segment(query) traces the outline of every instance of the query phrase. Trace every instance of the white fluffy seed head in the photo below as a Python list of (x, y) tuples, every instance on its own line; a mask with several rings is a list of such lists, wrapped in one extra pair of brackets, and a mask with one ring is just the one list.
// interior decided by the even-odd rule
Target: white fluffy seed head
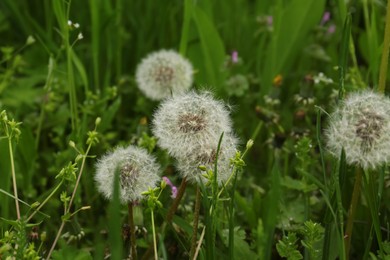
[[(180, 174), (183, 178), (186, 177), (188, 181), (195, 183), (199, 183), (201, 178), (204, 185), (208, 180), (202, 176), (205, 172), (200, 169), (199, 170), (199, 166), (205, 166), (209, 170), (214, 170), (216, 159), (218, 144), (218, 142), (216, 143), (194, 149), (192, 153), (185, 156), (177, 157), (177, 168)], [(237, 149), (238, 139), (231, 134), (228, 134), (223, 137), (220, 148), (218, 156), (217, 171), (217, 180), (219, 184), (226, 183), (226, 182), (232, 173), (233, 168), (230, 163), (230, 159), (234, 157)]]
[(329, 124), (326, 130), (327, 143), (327, 147), (334, 156), (339, 157), (343, 147), (346, 154), (346, 162), (351, 165), (357, 165), (365, 169), (374, 169), (389, 161), (390, 157), (390, 100), (384, 96), (367, 90), (360, 92), (352, 93), (341, 103), (331, 115), (329, 120)]
[(145, 58), (141, 62), (138, 66), (136, 72), (136, 80), (139, 88), (146, 96), (153, 100), (160, 100), (170, 96), (186, 92), (191, 87), (193, 80), (193, 69), (190, 62), (178, 53), (172, 50), (162, 50), (160, 51), (151, 53)]
[(200, 93), (191, 91), (186, 93), (169, 98), (162, 102), (157, 110), (154, 114), (152, 124), (152, 130), (154, 134), (158, 139), (158, 145), (162, 148), (166, 149), (171, 156), (176, 157), (182, 157), (188, 154), (192, 154), (194, 149), (199, 149), (204, 150), (204, 148), (217, 143), (222, 133), (228, 134), (232, 132), (229, 111), (224, 103), (213, 98), (210, 92), (205, 91)]
[(118, 147), (113, 151), (103, 156), (98, 162), (96, 166), (97, 171), (95, 178), (98, 190), (108, 199), (113, 199), (113, 194), (115, 171), (119, 169), (119, 195), (122, 203), (127, 203), (136, 201), (142, 198), (142, 192), (146, 191), (150, 188), (154, 188), (157, 182), (160, 178), (158, 175), (160, 168), (154, 157), (149, 154), (145, 149), (133, 146), (126, 147), (128, 148)]

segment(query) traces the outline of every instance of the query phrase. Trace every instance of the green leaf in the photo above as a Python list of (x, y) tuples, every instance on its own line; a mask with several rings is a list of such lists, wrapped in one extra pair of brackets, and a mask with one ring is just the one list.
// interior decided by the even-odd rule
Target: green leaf
[(193, 19), (196, 25), (197, 30), (200, 38), (201, 48), (203, 56), (203, 66), (198, 73), (204, 74), (207, 78), (207, 82), (217, 89), (221, 87), (223, 83), (226, 76), (221, 70), (223, 64), (225, 59), (225, 49), (222, 41), (213, 23), (204, 11), (197, 6), (193, 6)]
[[(244, 230), (239, 229), (237, 226), (234, 230), (234, 257), (231, 258), (234, 259), (259, 259), (256, 253), (252, 251), (250, 247), (246, 241), (245, 240), (246, 235)], [(228, 242), (229, 230), (226, 229), (221, 232), (222, 238), (225, 245), (226, 246), (228, 246)]]
[(62, 246), (62, 248), (60, 250), (53, 252), (52, 256), (53, 260), (89, 260), (93, 259), (89, 252), (85, 251), (86, 250), (79, 249), (73, 246)]
[(276, 248), (280, 256), (288, 259), (289, 260), (296, 260), (303, 259), (302, 255), (297, 248), (298, 248), (297, 243), (298, 240), (296, 235), (294, 232), (290, 232), (288, 235), (283, 237), (282, 240), (279, 240), (276, 246)]
[(301, 53), (302, 49), (306, 44), (305, 43), (307, 35), (310, 31), (320, 20), (323, 14), (325, 1), (321, 0), (314, 1), (310, 0), (302, 0), (298, 1), (287, 1), (288, 5), (282, 6), (275, 5), (274, 20), (274, 30), (271, 41), (264, 64), (266, 64), (263, 75), (264, 81), (261, 90), (263, 94), (267, 94), (271, 88), (272, 80), (276, 75), (281, 74), (283, 75), (292, 65), (295, 58)]

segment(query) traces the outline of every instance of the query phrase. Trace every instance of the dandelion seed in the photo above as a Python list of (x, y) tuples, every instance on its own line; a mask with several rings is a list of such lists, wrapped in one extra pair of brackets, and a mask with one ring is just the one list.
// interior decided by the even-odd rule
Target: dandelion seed
[(327, 146), (330, 152), (337, 157), (339, 156), (343, 147), (345, 151), (347, 164), (358, 165), (365, 169), (372, 169), (390, 161), (390, 100), (385, 96), (369, 91), (364, 91), (351, 94), (331, 115), (328, 127), (326, 131), (327, 139)]
[(231, 122), (228, 109), (223, 103), (214, 99), (209, 91), (198, 93), (192, 91), (187, 93), (170, 98), (161, 103), (158, 109), (154, 114), (152, 124), (153, 126), (152, 130), (154, 134), (158, 139), (157, 144), (162, 148), (166, 149), (171, 156), (177, 157), (192, 153), (194, 149), (202, 149), (206, 146), (217, 143), (222, 133), (227, 134), (231, 132)]
[[(214, 170), (214, 166), (216, 162), (217, 157), (217, 153), (218, 143), (211, 144), (192, 150), (194, 152), (186, 156), (181, 156), (177, 158), (177, 168), (180, 174), (183, 178), (186, 177), (188, 181), (195, 183), (200, 181), (200, 178), (202, 178), (203, 183), (207, 183), (207, 179), (203, 176), (204, 170)], [(228, 134), (223, 137), (218, 156), (217, 169), (217, 180), (219, 184), (225, 183), (231, 175), (232, 171), (232, 166), (229, 160), (235, 156), (238, 140), (232, 134)]]
[(155, 100), (160, 100), (173, 95), (185, 92), (191, 87), (193, 80), (193, 69), (191, 63), (186, 59), (176, 52), (172, 50), (162, 50), (150, 54), (142, 60), (136, 71), (136, 80), (139, 88), (148, 98)]
[(128, 148), (118, 147), (112, 152), (107, 154), (100, 159), (97, 164), (97, 173), (95, 176), (98, 190), (108, 199), (112, 199), (113, 194), (115, 171), (119, 169), (119, 184), (120, 199), (122, 203), (134, 202), (142, 198), (142, 192), (146, 191), (150, 188), (155, 187), (157, 182), (160, 178), (157, 173), (161, 170), (156, 162), (155, 158), (152, 156), (144, 149), (133, 146), (126, 147)]

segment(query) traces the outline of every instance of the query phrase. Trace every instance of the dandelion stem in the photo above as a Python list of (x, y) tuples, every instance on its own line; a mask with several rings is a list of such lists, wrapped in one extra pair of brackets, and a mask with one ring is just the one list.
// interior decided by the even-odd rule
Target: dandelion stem
[(356, 177), (353, 190), (350, 206), (348, 213), (348, 217), (346, 226), (345, 237), (345, 251), (346, 259), (348, 260), (349, 258), (349, 254), (351, 242), (353, 228), (353, 224), (355, 217), (356, 210), (357, 204), (358, 203), (361, 192), (362, 176), (362, 170), (359, 166), (356, 171)]
[[(136, 243), (135, 228), (133, 212), (133, 204), (131, 201), (128, 205), (128, 216), (129, 220), (130, 236), (131, 254), (133, 260), (137, 259)], [(152, 220), (153, 222), (153, 219)]]
[(169, 224), (172, 222), (173, 218), (174, 215), (178, 207), (183, 196), (187, 185), (187, 181), (184, 177), (180, 185), (177, 195), (170, 208), (167, 214), (167, 215), (166, 219)]
[(201, 203), (201, 196), (200, 189), (197, 185), (196, 192), (196, 199), (194, 212), (193, 227), (193, 231), (191, 243), (190, 258), (190, 259), (194, 259), (194, 257), (197, 245), (197, 239), (198, 229), (199, 215)]
[(389, 53), (390, 41), (390, 1), (388, 1), (387, 4), (386, 24), (385, 27), (384, 40), (382, 54), (380, 67), (379, 80), (378, 92), (383, 93), (385, 92), (387, 74), (388, 62)]
[(159, 260), (158, 259), (157, 242), (155, 229), (154, 216), (154, 211), (155, 210), (151, 209), (151, 216), (152, 226), (153, 238), (154, 252), (154, 256), (155, 260)]
[(10, 135), (8, 138), (9, 153), (10, 157), (11, 168), (12, 178), (14, 193), (16, 209), (17, 217), (18, 221), (20, 219), (21, 215), (20, 216), (19, 201), (18, 196), (16, 178), (14, 161), (13, 154), (12, 142), (11, 137)]

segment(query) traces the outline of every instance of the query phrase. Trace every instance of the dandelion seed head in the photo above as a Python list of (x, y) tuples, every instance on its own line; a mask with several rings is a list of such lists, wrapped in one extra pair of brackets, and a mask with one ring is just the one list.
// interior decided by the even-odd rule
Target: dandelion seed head
[(351, 94), (347, 97), (331, 115), (328, 128), (326, 129), (327, 143), (328, 150), (335, 156), (339, 157), (343, 147), (345, 151), (347, 164), (358, 165), (365, 169), (374, 169), (390, 160), (390, 126), (390, 100), (385, 96), (369, 91), (364, 91)]
[(190, 62), (178, 53), (172, 50), (163, 50), (151, 53), (145, 58), (141, 62), (138, 66), (136, 72), (136, 77), (137, 85), (144, 94), (151, 99), (156, 100), (160, 100), (170, 96), (173, 94), (179, 94), (187, 91), (191, 87), (193, 80), (193, 69)]
[(119, 195), (122, 203), (134, 202), (142, 198), (142, 192), (146, 191), (150, 188), (155, 187), (160, 178), (158, 175), (160, 169), (154, 157), (147, 153), (147, 150), (133, 146), (126, 147), (128, 148), (119, 147), (102, 157), (98, 162), (96, 166), (97, 172), (94, 178), (96, 182), (98, 190), (108, 199), (112, 199), (113, 194), (115, 171), (119, 169)]
[(171, 156), (176, 157), (191, 153), (196, 148), (202, 148), (208, 145), (217, 143), (221, 134), (224, 133), (226, 134), (231, 132), (231, 123), (229, 111), (224, 103), (213, 98), (210, 92), (205, 91), (200, 93), (190, 92), (169, 98), (162, 102), (153, 117), (152, 126), (152, 130), (154, 134), (158, 139), (158, 144), (161, 148), (166, 149)]

